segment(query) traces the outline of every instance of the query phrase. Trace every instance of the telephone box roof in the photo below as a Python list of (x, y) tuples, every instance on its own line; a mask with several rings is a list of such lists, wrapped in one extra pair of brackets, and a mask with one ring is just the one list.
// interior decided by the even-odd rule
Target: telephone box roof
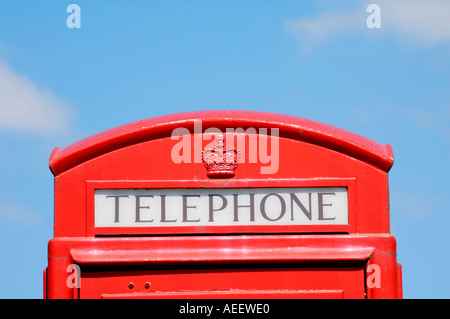
[(313, 144), (333, 150), (373, 165), (387, 172), (392, 167), (394, 159), (392, 148), (389, 144), (384, 145), (362, 136), (340, 128), (327, 124), (298, 117), (268, 112), (254, 111), (222, 110), (214, 111), (197, 111), (173, 114), (150, 118), (119, 126), (88, 137), (63, 148), (56, 147), (50, 155), (49, 166), (55, 176), (89, 160), (115, 150), (128, 146), (150, 140), (171, 136), (173, 130), (179, 127), (184, 127), (194, 134), (194, 123), (200, 120), (203, 131), (211, 126), (219, 129), (234, 128), (278, 128), (280, 137), (288, 138)]

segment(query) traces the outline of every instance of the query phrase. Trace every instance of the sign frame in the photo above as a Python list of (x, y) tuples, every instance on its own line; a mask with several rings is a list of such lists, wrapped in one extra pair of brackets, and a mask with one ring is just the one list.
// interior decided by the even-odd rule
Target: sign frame
[[(90, 180), (86, 181), (86, 236), (94, 236), (140, 235), (144, 236), (159, 235), (192, 234), (252, 234), (313, 233), (339, 233), (348, 234), (356, 231), (356, 178), (334, 178), (294, 179), (269, 179), (265, 181), (245, 179), (201, 181), (183, 180), (152, 180), (148, 181), (140, 180), (132, 181), (126, 180), (106, 181)], [(95, 190), (100, 189), (216, 189), (225, 188), (229, 189), (238, 188), (322, 188), (336, 187), (347, 188), (348, 208), (348, 224), (344, 225), (247, 225), (231, 226), (227, 225), (189, 226), (127, 227), (95, 227)]]

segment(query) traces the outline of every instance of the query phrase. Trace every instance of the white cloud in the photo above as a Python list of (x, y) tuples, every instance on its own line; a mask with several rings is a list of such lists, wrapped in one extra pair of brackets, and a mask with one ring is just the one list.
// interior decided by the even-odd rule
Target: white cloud
[(442, 43), (450, 43), (450, 20), (448, 16), (450, 13), (450, 1), (446, 0), (404, 0), (388, 1), (384, 0), (379, 3), (382, 8), (382, 16), (386, 21), (386, 27), (395, 31), (400, 35), (405, 36), (419, 44), (432, 45)]
[[(356, 33), (360, 33), (367, 36), (371, 35), (388, 34), (393, 33), (403, 39), (409, 40), (416, 44), (425, 45), (434, 45), (444, 43), (450, 44), (450, 19), (448, 16), (450, 13), (450, 1), (446, 0), (374, 0), (372, 1), (365, 1), (355, 8), (339, 11), (324, 13), (318, 16), (311, 18), (301, 18), (297, 20), (288, 22), (286, 25), (287, 29), (297, 36), (303, 43), (305, 47), (309, 47), (343, 34)], [(379, 5), (380, 9), (381, 25), (381, 29), (369, 29), (366, 24), (367, 19), (371, 13), (366, 11), (367, 6), (372, 3)]]
[(10, 68), (6, 62), (0, 60), (0, 129), (11, 131), (45, 134), (64, 131), (68, 130), (70, 117), (74, 114), (68, 103), (61, 101), (50, 91), (38, 89), (32, 81), (24, 76), (18, 74)]
[(340, 35), (341, 33), (352, 32), (362, 29), (362, 24), (364, 27), (364, 22), (359, 18), (362, 13), (355, 10), (350, 10), (352, 11), (347, 11), (324, 13), (316, 17), (310, 18), (303, 18), (293, 21), (288, 22), (286, 26), (289, 31), (296, 35), (299, 39), (303, 41), (305, 46), (313, 46), (318, 43), (328, 41), (331, 37)]

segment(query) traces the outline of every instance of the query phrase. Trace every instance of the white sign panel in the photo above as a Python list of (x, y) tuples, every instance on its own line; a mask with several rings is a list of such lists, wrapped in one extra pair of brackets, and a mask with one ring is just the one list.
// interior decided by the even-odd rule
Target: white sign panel
[(227, 189), (95, 189), (95, 227), (151, 227), (184, 226), (215, 226), (266, 225), (348, 225), (348, 197), (347, 188), (341, 187), (319, 188), (249, 188)]

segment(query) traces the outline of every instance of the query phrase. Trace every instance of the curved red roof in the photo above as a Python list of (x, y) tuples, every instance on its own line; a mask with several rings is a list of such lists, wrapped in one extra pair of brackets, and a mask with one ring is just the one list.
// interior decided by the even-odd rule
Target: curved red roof
[(285, 137), (306, 142), (334, 150), (376, 166), (386, 171), (392, 167), (394, 159), (392, 149), (389, 144), (384, 145), (354, 133), (327, 124), (292, 116), (268, 112), (223, 110), (221, 111), (199, 111), (173, 114), (146, 119), (119, 126), (91, 136), (74, 143), (64, 148), (55, 148), (50, 156), (49, 167), (55, 176), (64, 172), (84, 162), (117, 149), (149, 140), (170, 136), (175, 128), (180, 127), (188, 128), (193, 133), (194, 121), (201, 120), (203, 130), (209, 127), (215, 127), (220, 129), (240, 127), (245, 129), (249, 127), (257, 128), (279, 128), (279, 137)]

